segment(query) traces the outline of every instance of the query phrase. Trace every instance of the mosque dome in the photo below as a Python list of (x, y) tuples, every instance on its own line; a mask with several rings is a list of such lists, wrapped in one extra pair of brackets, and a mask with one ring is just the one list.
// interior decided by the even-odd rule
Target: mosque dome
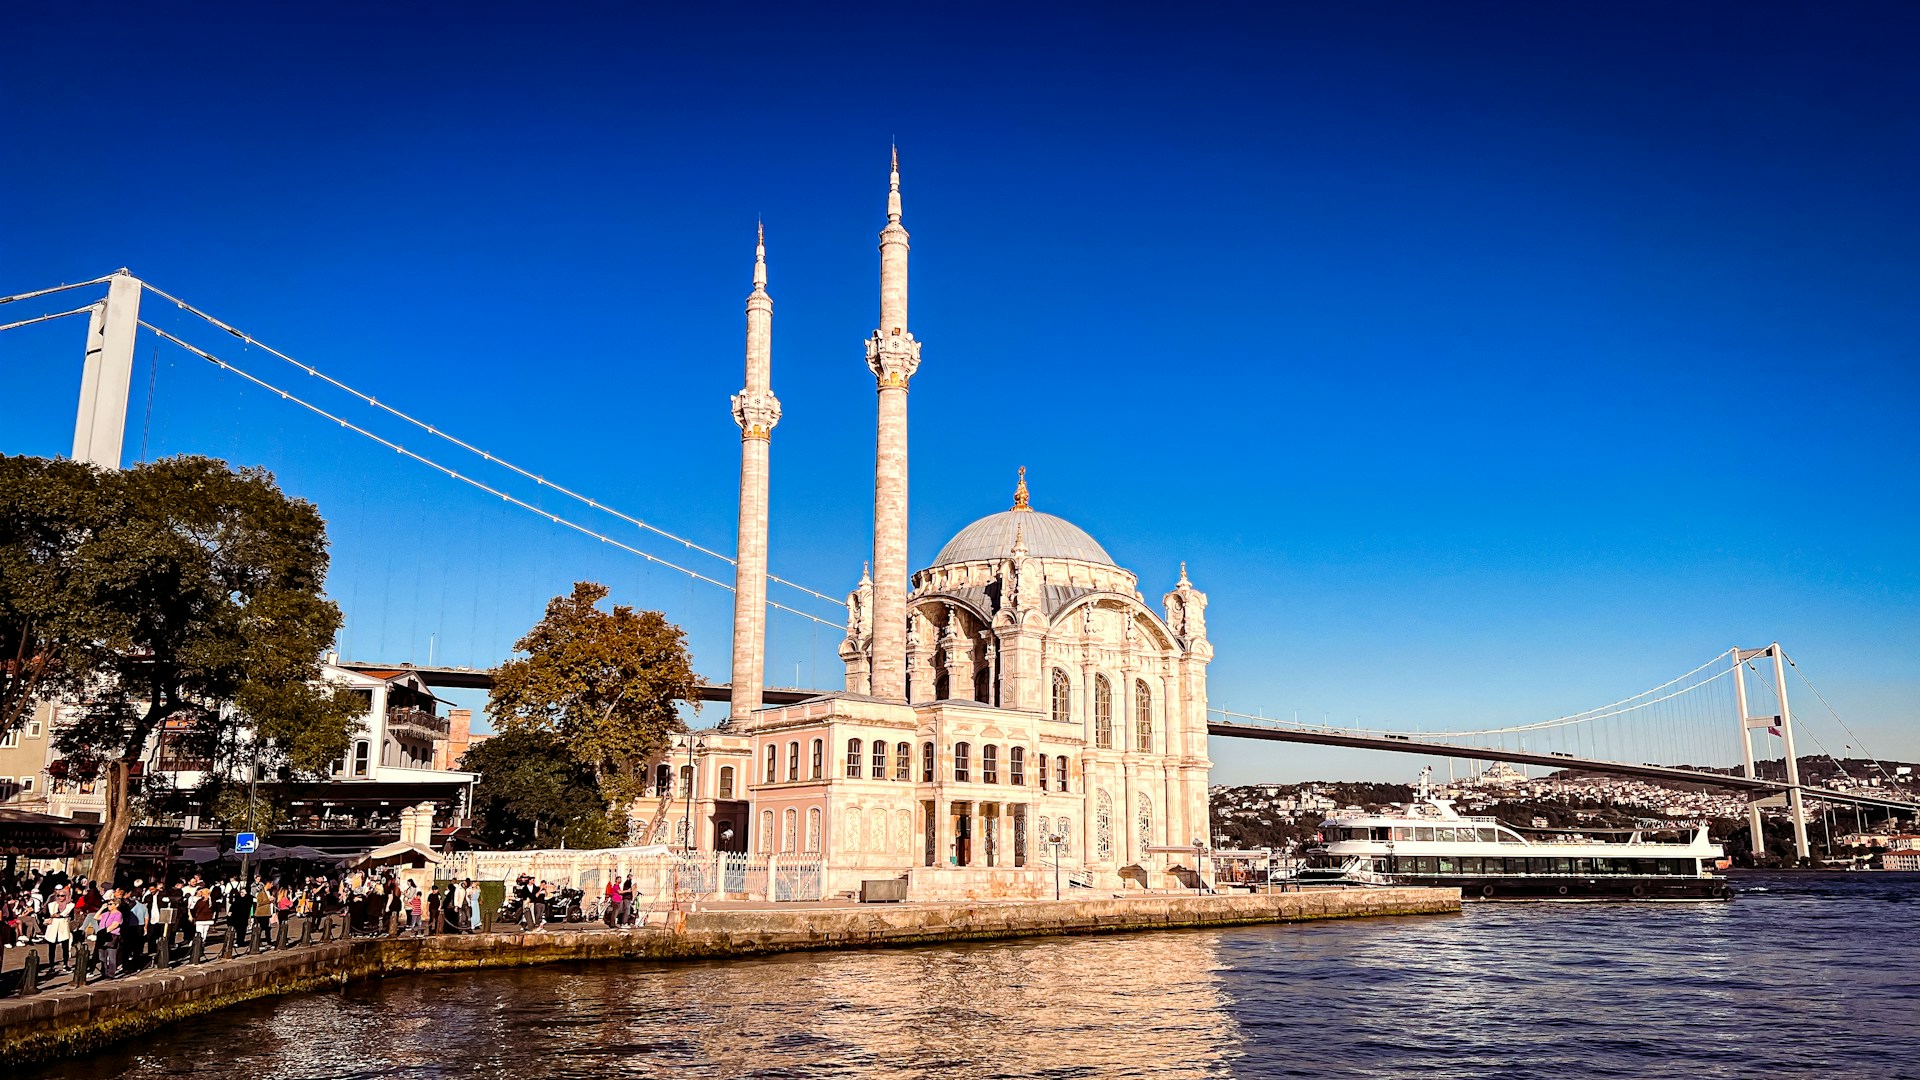
[(933, 561), (934, 566), (1007, 558), (1012, 554), (1017, 534), (1023, 541), (1030, 557), (1064, 559), (1107, 565), (1117, 565), (1102, 546), (1083, 530), (1062, 518), (1033, 510), (1029, 506), (1023, 467), (1013, 509), (989, 515), (973, 522), (961, 530), (943, 547)]

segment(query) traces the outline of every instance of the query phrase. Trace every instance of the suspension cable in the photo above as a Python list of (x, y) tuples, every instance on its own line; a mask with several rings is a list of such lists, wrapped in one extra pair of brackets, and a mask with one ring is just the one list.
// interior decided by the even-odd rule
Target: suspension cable
[(92, 280), (67, 284), (63, 284), (53, 287), (4, 297), (0, 297), (0, 305), (34, 298), (69, 290), (109, 282), (114, 275), (107, 275)]
[[(248, 334), (172, 295), (142, 281), (145, 289), (239, 339), (250, 346), (259, 348), (371, 406), (479, 457), (528, 479), (561, 495), (706, 555), (737, 566), (736, 559), (665, 530), (545, 478), (463, 440), (348, 385), (259, 341)], [(844, 601), (770, 573), (767, 580), (794, 589), (842, 608), (846, 606)]]
[(1828, 711), (1835, 721), (1860, 749), (1867, 761), (1887, 779), (1893, 779), (1885, 767), (1844, 721), (1830, 703), (1798, 666), (1790, 655), (1785, 654), (1783, 649), (1782, 655), (1789, 667), (1793, 669), (1807, 687)]
[[(549, 520), (693, 579), (710, 583), (732, 592), (733, 586), (659, 557), (555, 514), (441, 464), (376, 434), (305, 400), (195, 346), (154, 325), (141, 320), (139, 325), (195, 355), (256, 385), (320, 416), (452, 478)], [(839, 629), (839, 624), (770, 600), (767, 606)]]
[(67, 311), (39, 316), (6, 324), (0, 326), (0, 332), (92, 311), (96, 305), (92, 304)]

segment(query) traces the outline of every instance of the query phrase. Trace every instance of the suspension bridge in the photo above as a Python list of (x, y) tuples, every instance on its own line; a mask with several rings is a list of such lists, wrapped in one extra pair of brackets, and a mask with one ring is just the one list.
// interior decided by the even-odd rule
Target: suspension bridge
[[(145, 458), (155, 426), (155, 392), (163, 345), (200, 372), (214, 372), (249, 395), (250, 406), (276, 402), (291, 415), (304, 414), (346, 441), (318, 452), (335, 455), (370, 450), (406, 460), (422, 474), (539, 530), (542, 551), (552, 546), (555, 534), (589, 545), (556, 552), (557, 572), (572, 581), (586, 558), (639, 560), (659, 605), (656, 573), (687, 582), (686, 607), (701, 603), (695, 584), (731, 594), (732, 556), (573, 488), (335, 377), (178, 297), (121, 271), (100, 278), (0, 297), (0, 313), (23, 312), (0, 328), (12, 332), (84, 315), (88, 318), (72, 456), (107, 468), (122, 467), (140, 332), (152, 343), (139, 456)], [(1806, 800), (1913, 811), (1915, 803), (1874, 782), (1893, 780), (1778, 644), (1728, 650), (1675, 679), (1602, 707), (1535, 722), (1448, 731), (1311, 724), (1224, 709), (1211, 709), (1208, 730), (1215, 737), (1323, 745), (1438, 757), (1493, 761), (1726, 789), (1756, 796), (1748, 812), (1756, 849), (1762, 848), (1760, 799), (1784, 796), (1800, 856), (1807, 857)], [(814, 685), (832, 684), (817, 668), (820, 627), (828, 628), (830, 650), (847, 620), (842, 600), (782, 576), (769, 574), (771, 614), (810, 635)], [(471, 667), (435, 662), (436, 635), (429, 636), (427, 663), (415, 665), (432, 685), (479, 690), (491, 685), (491, 662), (508, 652), (500, 641), (468, 641)], [(1788, 672), (1826, 709), (1822, 722), (1849, 751), (1857, 748), (1875, 777), (1853, 777), (1789, 705)], [(1844, 790), (1803, 783), (1796, 737), (1804, 733), (1853, 785)], [(370, 564), (392, 544), (354, 543), (349, 528), (335, 563)], [(474, 622), (511, 623), (521, 612), (495, 612), (485, 620), (478, 606), (486, 588), (467, 580)], [(205, 430), (189, 423), (186, 448), (252, 463), (257, 454), (196, 448)], [(785, 688), (765, 691), (769, 705), (804, 700), (812, 690)], [(441, 627), (462, 621), (445, 610), (458, 568), (442, 578)], [(529, 587), (518, 607), (543, 603), (555, 574)], [(698, 692), (701, 700), (725, 701), (729, 687), (712, 682)], [(65, 308), (68, 293), (102, 288), (105, 294)], [(349, 595), (347, 635), (357, 627), (356, 597)], [(200, 382), (189, 395), (217, 395), (217, 387)], [(467, 573), (487, 560), (476, 547)], [(298, 466), (296, 449), (275, 470)], [(383, 633), (376, 653), (394, 653)], [(170, 381), (187, 374), (168, 365)], [(425, 601), (415, 580), (415, 606)]]

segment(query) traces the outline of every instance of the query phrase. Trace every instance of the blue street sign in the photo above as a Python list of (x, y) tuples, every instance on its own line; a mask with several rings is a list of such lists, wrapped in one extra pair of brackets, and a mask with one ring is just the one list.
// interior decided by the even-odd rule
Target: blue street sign
[(259, 845), (257, 834), (251, 833), (241, 833), (236, 835), (235, 850), (241, 854), (250, 854), (256, 851)]

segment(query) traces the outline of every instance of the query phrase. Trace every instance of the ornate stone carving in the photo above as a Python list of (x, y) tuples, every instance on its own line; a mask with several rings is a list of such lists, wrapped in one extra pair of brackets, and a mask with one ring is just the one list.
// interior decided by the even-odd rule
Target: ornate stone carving
[(894, 328), (892, 333), (884, 335), (878, 330), (866, 341), (867, 364), (876, 377), (879, 389), (894, 387), (905, 389), (920, 363), (922, 346), (909, 332)]
[(781, 416), (781, 405), (772, 392), (757, 393), (745, 389), (731, 398), (733, 415), (745, 439), (769, 439), (772, 428), (778, 423)]

